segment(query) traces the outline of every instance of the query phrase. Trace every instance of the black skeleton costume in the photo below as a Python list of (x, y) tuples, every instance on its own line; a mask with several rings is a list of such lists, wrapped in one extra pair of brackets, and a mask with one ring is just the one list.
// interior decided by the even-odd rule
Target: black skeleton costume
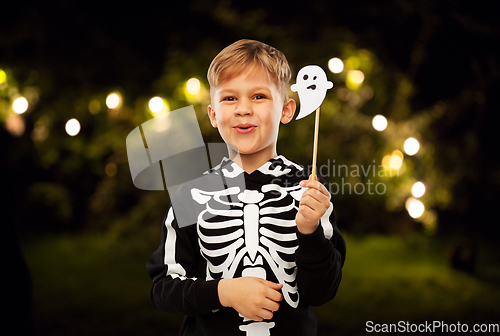
[[(281, 156), (271, 159), (249, 175), (232, 161), (225, 158), (222, 163), (197, 180), (182, 184), (176, 195), (177, 202), (169, 208), (162, 227), (160, 247), (152, 255), (147, 265), (148, 272), (153, 281), (151, 293), (152, 301), (162, 311), (186, 315), (179, 335), (248, 335), (252, 336), (283, 335), (316, 335), (316, 321), (312, 306), (322, 305), (334, 297), (340, 283), (346, 251), (345, 242), (337, 228), (332, 203), (323, 217), (317, 230), (309, 235), (303, 235), (297, 230), (295, 219), (300, 199), (305, 189), (298, 185), (300, 181), (308, 178), (310, 174), (301, 167)], [(242, 276), (255, 276), (284, 285), (280, 291), (283, 295), (279, 310), (273, 313), (273, 319), (257, 322), (246, 318), (233, 309), (221, 306), (217, 288), (220, 278), (233, 278)], [(327, 183), (320, 178), (321, 182), (329, 189)]]

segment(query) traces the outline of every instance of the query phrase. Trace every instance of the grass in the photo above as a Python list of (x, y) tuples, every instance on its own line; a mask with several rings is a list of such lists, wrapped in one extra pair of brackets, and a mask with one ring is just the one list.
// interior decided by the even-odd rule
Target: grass
[[(319, 326), (319, 335), (365, 335), (365, 322), (370, 321), (377, 323), (396, 323), (403, 320), (412, 323), (443, 321), (449, 323), (500, 323), (500, 270), (492, 252), (485, 246), (481, 246), (478, 262), (478, 273), (474, 276), (452, 270), (448, 265), (443, 242), (431, 240), (424, 236), (395, 237), (375, 235), (361, 238), (345, 235), (348, 251), (342, 282), (337, 295), (333, 301), (316, 309)], [(144, 267), (156, 244), (145, 248), (139, 237), (130, 237), (123, 241), (115, 240), (102, 236), (84, 234), (46, 237), (25, 241), (23, 248), (29, 269), (32, 275), (34, 298), (34, 319), (38, 335), (94, 335), (176, 335), (182, 317), (158, 312), (149, 300), (150, 280)]]
[[(422, 323), (436, 321), (443, 321), (447, 323), (487, 323), (500, 323), (500, 275), (498, 265), (484, 246), (481, 250), (476, 277), (451, 269), (446, 256), (446, 250), (439, 241), (433, 241), (424, 236), (399, 237), (374, 235), (359, 239), (347, 236), (348, 255), (343, 271), (343, 279), (336, 298), (327, 304), (315, 310), (323, 333), (319, 335), (328, 335), (337, 330), (343, 335), (356, 335), (365, 334), (365, 322), (370, 321), (381, 324), (403, 321), (411, 323)], [(496, 276), (497, 282), (490, 281)]]
[(39, 335), (72, 335), (76, 336), (123, 335), (175, 335), (182, 317), (159, 312), (152, 304), (149, 298), (149, 293), (151, 282), (146, 272), (145, 266), (149, 256), (146, 252), (139, 253), (133, 241), (125, 242), (114, 241), (109, 238), (89, 235), (47, 237), (40, 240), (33, 240), (25, 245), (25, 257), (32, 276), (34, 299), (34, 323)]

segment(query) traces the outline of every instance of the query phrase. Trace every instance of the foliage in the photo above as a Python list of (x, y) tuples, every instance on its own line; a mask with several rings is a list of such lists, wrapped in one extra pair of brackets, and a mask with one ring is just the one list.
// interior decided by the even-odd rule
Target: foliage
[[(494, 124), (487, 113), (497, 106), (491, 97), (499, 77), (493, 70), (497, 55), (485, 47), (470, 48), (457, 56), (464, 65), (465, 80), (453, 73), (460, 64), (450, 62), (444, 72), (451, 83), (444, 91), (432, 83), (444, 80), (431, 71), (446, 63), (455, 46), (447, 41), (447, 50), (439, 49), (439, 42), (447, 40), (452, 26), (467, 45), (476, 47), (476, 40), (486, 42), (499, 34), (491, 20), (480, 24), (475, 18), (485, 13), (469, 13), (457, 4), (447, 8), (441, 3), (400, 1), (394, 6), (373, 7), (369, 2), (353, 6), (312, 1), (304, 16), (291, 20), (296, 10), (287, 6), (274, 8), (222, 1), (211, 3), (194, 1), (168, 8), (177, 13), (169, 23), (154, 21), (165, 35), (161, 43), (144, 27), (138, 27), (148, 42), (156, 42), (160, 49), (152, 51), (131, 33), (123, 37), (101, 23), (99, 35), (94, 29), (85, 34), (82, 23), (94, 14), (94, 9), (85, 6), (78, 10), (71, 4), (50, 6), (50, 10), (60, 14), (67, 11), (79, 19), (70, 25), (89, 42), (86, 54), (77, 53), (77, 43), (64, 34), (59, 37), (68, 44), (68, 54), (60, 52), (36, 62), (6, 57), (0, 67), (5, 75), (0, 87), (0, 130), (2, 139), (9, 139), (9, 163), (15, 172), (18, 163), (12, 156), (30, 157), (32, 173), (28, 176), (15, 176), (27, 182), (21, 193), (24, 203), (19, 207), (21, 224), (25, 229), (58, 230), (89, 228), (130, 234), (161, 222), (168, 203), (167, 193), (135, 190), (130, 177), (124, 139), (132, 129), (155, 116), (148, 108), (148, 99), (159, 94), (172, 110), (194, 104), (205, 142), (221, 142), (220, 136), (210, 125), (205, 113), (209, 98), (205, 73), (212, 59), (223, 47), (240, 38), (255, 38), (275, 46), (287, 55), (294, 74), (305, 64), (318, 64), (326, 70), (331, 56), (343, 59), (346, 67), (341, 74), (327, 74), (335, 84), (321, 107), (319, 166), (326, 165), (326, 179), (335, 187), (348, 183), (365, 187), (365, 192), (338, 192), (334, 199), (340, 227), (351, 231), (401, 233), (415, 231), (435, 232), (436, 227), (469, 230), (461, 214), (470, 219), (480, 197), (470, 198), (470, 192), (485, 196), (484, 210), (495, 202), (500, 184), (494, 167), (498, 167), (498, 160), (489, 157), (481, 148), (492, 148), (488, 138), (480, 134), (481, 124)], [(278, 152), (303, 165), (311, 163), (313, 116), (281, 127)], [(428, 190), (421, 199), (426, 208), (423, 216), (414, 221), (404, 209), (412, 184), (423, 180)], [(405, 155), (399, 172), (383, 167), (383, 159), (397, 150), (403, 152), (403, 143), (409, 136), (419, 140), (422, 149), (414, 156)], [(43, 36), (50, 36), (53, 28), (34, 15), (31, 28), (40, 26), (40, 34), (29, 37), (19, 35), (20, 41), (43, 45)], [(19, 115), (12, 111), (11, 104), (17, 96), (24, 96), (29, 102), (28, 112)], [(384, 132), (376, 132), (370, 124), (376, 114), (385, 115), (390, 123)], [(81, 125), (81, 133), (71, 138), (64, 130), (65, 122), (76, 117)], [(184, 83), (193, 76), (201, 81), (202, 89), (198, 95), (188, 95)], [(120, 93), (123, 101), (119, 109), (106, 108), (106, 96), (112, 92)], [(375, 18), (391, 21), (401, 31), (393, 31), (381, 23), (373, 29), (370, 22)], [(348, 73), (354, 70), (363, 71), (365, 78), (362, 84), (355, 84)], [(380, 195), (367, 193), (368, 182), (385, 188)], [(18, 51), (6, 42), (0, 49), (7, 56)], [(494, 225), (482, 218), (479, 225), (486, 233)], [(333, 174), (342, 164), (349, 168), (349, 173)], [(361, 168), (376, 172), (375, 176), (362, 174)], [(42, 210), (42, 219), (29, 209)], [(126, 7), (127, 13), (142, 9)], [(103, 51), (110, 59), (101, 58)]]

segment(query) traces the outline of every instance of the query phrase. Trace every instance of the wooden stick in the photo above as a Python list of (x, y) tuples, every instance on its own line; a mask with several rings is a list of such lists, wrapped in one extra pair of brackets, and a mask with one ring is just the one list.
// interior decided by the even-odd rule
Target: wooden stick
[(312, 175), (314, 180), (317, 180), (316, 173), (317, 150), (318, 143), (319, 125), (320, 107), (318, 107), (316, 111), (315, 126), (314, 144), (313, 151)]

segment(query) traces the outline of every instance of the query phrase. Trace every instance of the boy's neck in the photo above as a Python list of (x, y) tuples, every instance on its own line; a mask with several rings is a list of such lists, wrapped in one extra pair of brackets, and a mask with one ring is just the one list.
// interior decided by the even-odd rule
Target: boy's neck
[(229, 158), (237, 164), (246, 172), (250, 174), (259, 168), (272, 158), (276, 157), (277, 155), (276, 149), (270, 148), (272, 149), (265, 149), (255, 153), (247, 154), (242, 154), (228, 148), (229, 154)]

